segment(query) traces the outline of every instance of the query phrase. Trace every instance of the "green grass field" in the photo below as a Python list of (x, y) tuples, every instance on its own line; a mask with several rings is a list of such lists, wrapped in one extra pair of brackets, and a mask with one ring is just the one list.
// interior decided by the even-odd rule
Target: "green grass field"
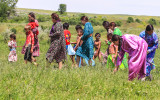
[[(155, 59), (156, 69), (152, 71), (153, 81), (145, 81), (143, 82), (139, 80), (135, 80), (131, 82), (128, 82), (128, 69), (123, 70), (119, 70), (116, 74), (113, 74), (113, 68), (106, 69), (106, 66), (102, 66), (96, 58), (96, 67), (87, 67), (87, 66), (80, 68), (75, 68), (71, 69), (71, 63), (70, 58), (66, 61), (62, 70), (58, 70), (58, 65), (54, 62), (49, 68), (45, 68), (45, 55), (49, 47), (48, 39), (49, 27), (44, 32), (41, 28), (39, 36), (40, 42), (40, 57), (37, 57), (37, 61), (40, 66), (36, 67), (30, 63), (24, 64), (23, 56), (21, 53), (22, 48), (18, 47), (17, 49), (18, 61), (14, 63), (9, 63), (8, 60), (9, 49), (7, 45), (4, 41), (2, 33), (7, 29), (15, 28), (17, 31), (17, 42), (18, 46), (23, 46), (25, 39), (25, 33), (22, 31), (26, 23), (0, 23), (0, 83), (0, 100), (7, 99), (13, 100), (22, 99), (34, 99), (38, 100), (40, 99), (45, 100), (49, 99), (58, 100), (67, 100), (65, 99), (74, 100), (89, 100), (93, 99), (98, 100), (116, 100), (114, 99), (121, 100), (160, 100), (160, 67), (159, 69), (160, 63), (160, 49), (157, 49)], [(145, 25), (134, 23), (128, 24), (123, 25), (120, 28), (123, 33), (135, 34), (137, 35), (145, 29)], [(106, 30), (101, 26), (94, 26), (94, 34), (97, 32), (101, 33), (102, 48), (101, 49), (104, 53), (107, 47), (104, 41), (106, 38)], [(76, 35), (75, 26), (70, 26), (70, 29), (72, 36), (71, 42), (76, 42)], [(39, 24), (44, 26), (51, 27), (52, 23), (50, 22), (44, 22)], [(157, 25), (154, 30), (159, 34), (159, 29)], [(38, 11), (44, 13), (52, 13), (49, 11)], [(125, 16), (118, 15), (123, 18)], [(137, 16), (140, 18), (142, 16)]]

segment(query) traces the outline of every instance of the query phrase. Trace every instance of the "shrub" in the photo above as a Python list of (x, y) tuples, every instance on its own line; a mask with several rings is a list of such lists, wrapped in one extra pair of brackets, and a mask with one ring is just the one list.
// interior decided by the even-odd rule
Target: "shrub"
[(115, 22), (117, 26), (121, 26), (122, 24), (122, 22), (120, 21), (115, 21)]
[(12, 31), (8, 29), (7, 28), (5, 32), (1, 32), (3, 33), (1, 34), (5, 43), (7, 43), (10, 38), (10, 34), (13, 34), (13, 32), (10, 32)]
[(141, 23), (141, 19), (140, 21), (138, 18), (135, 20), (137, 23)]
[(9, 30), (15, 34), (17, 33), (17, 30), (15, 28), (11, 28), (13, 29)]
[(127, 23), (131, 23), (135, 21), (134, 20), (132, 17), (128, 17), (127, 22)]
[(157, 25), (157, 23), (155, 19), (151, 18), (152, 19), (149, 19), (148, 23), (153, 25)]

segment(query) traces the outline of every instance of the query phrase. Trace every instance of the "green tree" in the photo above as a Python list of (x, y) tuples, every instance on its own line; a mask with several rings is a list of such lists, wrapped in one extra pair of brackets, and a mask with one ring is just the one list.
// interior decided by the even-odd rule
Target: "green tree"
[(134, 20), (132, 17), (128, 17), (127, 23), (131, 23), (135, 21)]
[(60, 14), (64, 14), (66, 11), (66, 4), (61, 4), (60, 3), (59, 8), (58, 10)]
[(15, 7), (18, 1), (19, 0), (0, 0), (0, 22), (5, 21), (7, 20), (7, 16), (8, 17), (13, 13), (15, 13)]

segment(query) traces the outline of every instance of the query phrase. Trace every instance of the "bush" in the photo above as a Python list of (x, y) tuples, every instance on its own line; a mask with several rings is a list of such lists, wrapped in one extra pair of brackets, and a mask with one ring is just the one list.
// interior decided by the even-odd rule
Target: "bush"
[(135, 21), (134, 20), (132, 17), (128, 17), (127, 22), (127, 23), (131, 23)]
[(17, 30), (15, 28), (11, 28), (13, 29), (9, 30), (15, 34), (17, 33)]
[(7, 29), (6, 31), (1, 34), (5, 43), (7, 43), (10, 38), (10, 34), (12, 34), (14, 33), (10, 31), (12, 30)]
[(141, 19), (140, 21), (138, 18), (135, 20), (137, 23), (141, 23)]
[(153, 25), (157, 25), (157, 23), (155, 19), (151, 18), (152, 19), (149, 19), (148, 23)]
[(39, 22), (43, 22), (50, 21), (51, 18), (48, 16), (41, 15), (37, 16), (38, 18), (37, 19)]
[(115, 21), (115, 22), (117, 26), (121, 26), (122, 24), (122, 22), (120, 21)]

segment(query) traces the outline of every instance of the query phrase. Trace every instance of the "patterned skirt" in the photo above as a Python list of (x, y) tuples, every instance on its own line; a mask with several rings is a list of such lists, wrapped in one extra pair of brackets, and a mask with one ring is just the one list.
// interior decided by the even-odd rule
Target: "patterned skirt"
[(65, 60), (66, 56), (66, 51), (65, 38), (64, 39), (62, 38), (57, 38), (59, 39), (55, 38), (53, 39), (51, 39), (51, 43), (50, 48), (49, 48), (47, 53), (46, 54), (46, 58), (50, 63), (53, 62), (54, 58), (55, 59), (57, 63), (63, 61), (61, 60)]

